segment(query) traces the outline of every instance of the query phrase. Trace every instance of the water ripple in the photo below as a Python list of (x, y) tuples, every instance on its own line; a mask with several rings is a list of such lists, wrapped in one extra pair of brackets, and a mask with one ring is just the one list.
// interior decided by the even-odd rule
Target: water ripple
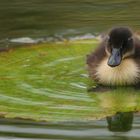
[(54, 61), (47, 64), (44, 64), (43, 67), (47, 67), (54, 66), (60, 63), (61, 62), (71, 61), (77, 59), (79, 59), (83, 56), (75, 56), (77, 57), (72, 57), (62, 58)]
[(14, 103), (26, 105), (44, 105), (42, 104), (47, 105), (49, 104), (49, 102), (45, 103), (45, 104), (41, 102), (33, 101), (29, 100), (25, 99), (27, 100), (16, 97), (8, 96), (10, 95), (6, 96), (3, 92), (1, 95), (0, 93), (0, 100), (4, 100), (5, 101), (6, 100), (11, 103)]
[(80, 94), (78, 92), (74, 95), (75, 94), (68, 95), (67, 93), (69, 92), (64, 93), (66, 92), (59, 91), (55, 89), (51, 90), (53, 89), (45, 88), (36, 88), (31, 85), (24, 83), (25, 84), (21, 83), (19, 88), (23, 90), (28, 92), (42, 95), (54, 98), (66, 99), (71, 100), (75, 100), (89, 102), (93, 101), (89, 98), (81, 97), (78, 96), (78, 98), (76, 94)]

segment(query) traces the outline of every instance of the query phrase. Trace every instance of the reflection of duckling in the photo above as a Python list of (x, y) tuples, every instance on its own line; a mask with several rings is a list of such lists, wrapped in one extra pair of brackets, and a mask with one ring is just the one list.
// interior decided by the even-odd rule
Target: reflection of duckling
[(111, 116), (106, 118), (108, 123), (108, 128), (110, 131), (117, 132), (126, 132), (131, 130), (132, 129), (133, 117), (133, 112), (118, 112), (113, 116)]
[(108, 35), (102, 42), (100, 45), (94, 52), (87, 56), (87, 61), (89, 74), (91, 78), (100, 83), (104, 85), (134, 85), (140, 82), (140, 41), (132, 32), (129, 28), (123, 27), (118, 27), (111, 30)]

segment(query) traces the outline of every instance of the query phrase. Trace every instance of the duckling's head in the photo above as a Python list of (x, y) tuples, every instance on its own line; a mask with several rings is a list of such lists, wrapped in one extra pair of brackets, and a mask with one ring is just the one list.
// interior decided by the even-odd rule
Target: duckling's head
[(107, 41), (107, 44), (106, 51), (109, 57), (108, 61), (108, 65), (112, 67), (115, 67), (121, 64), (121, 61), (127, 57), (128, 57), (134, 54), (134, 45), (133, 36), (132, 38), (133, 34), (132, 32), (129, 28), (123, 27), (118, 27), (113, 29), (109, 32), (109, 33)]

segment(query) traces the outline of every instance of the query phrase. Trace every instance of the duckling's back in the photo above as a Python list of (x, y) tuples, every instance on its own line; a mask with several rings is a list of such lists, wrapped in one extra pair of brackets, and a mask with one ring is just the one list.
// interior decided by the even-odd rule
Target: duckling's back
[(95, 51), (88, 55), (87, 56), (87, 69), (89, 73), (89, 76), (96, 81), (98, 80), (96, 76), (96, 69), (101, 62), (106, 56), (105, 49), (105, 44), (106, 46), (105, 41), (102, 41), (99, 45), (95, 50)]

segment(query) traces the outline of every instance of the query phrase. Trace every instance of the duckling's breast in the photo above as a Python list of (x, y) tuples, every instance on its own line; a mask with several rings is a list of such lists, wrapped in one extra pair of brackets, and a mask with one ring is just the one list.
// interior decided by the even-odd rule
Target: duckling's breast
[(140, 74), (140, 70), (136, 62), (131, 58), (122, 60), (121, 64), (119, 66), (115, 67), (111, 67), (107, 65), (108, 58), (106, 58), (97, 66), (96, 71), (96, 75), (95, 73), (97, 80), (98, 78), (99, 83), (106, 85), (133, 85), (139, 82), (140, 78), (139, 80)]

